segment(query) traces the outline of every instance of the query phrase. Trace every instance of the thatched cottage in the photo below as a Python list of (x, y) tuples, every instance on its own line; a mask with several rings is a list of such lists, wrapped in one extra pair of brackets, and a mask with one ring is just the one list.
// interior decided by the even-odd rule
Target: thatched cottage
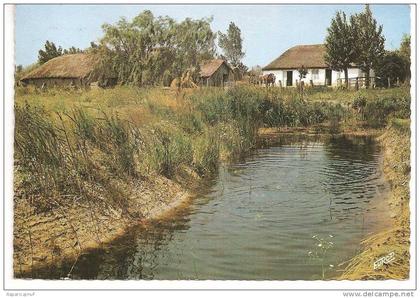
[(91, 85), (97, 85), (103, 87), (115, 85), (118, 82), (116, 76), (109, 74), (100, 73), (97, 68), (98, 62), (94, 55), (83, 53), (79, 53), (75, 54), (70, 54), (57, 57), (50, 60), (35, 69), (23, 77), (20, 81), (23, 85), (31, 84), (40, 87), (63, 87), (67, 86), (82, 87), (88, 87)]
[[(329, 68), (325, 61), (326, 49), (323, 44), (317, 44), (315, 45), (301, 45), (295, 46), (289, 49), (263, 68), (263, 75), (273, 73), (276, 77), (276, 84), (279, 85), (281, 80), (282, 86), (295, 86), (299, 78), (299, 74), (298, 70), (303, 66), (308, 70), (307, 76), (301, 80), (306, 84), (310, 84), (311, 82), (315, 85), (335, 86), (344, 83), (344, 71), (335, 71)], [(354, 80), (358, 78), (364, 77), (364, 73), (358, 68), (354, 66), (348, 69), (348, 75), (349, 79)], [(370, 75), (372, 78), (374, 75), (373, 70)]]
[(225, 60), (221, 59), (215, 59), (206, 61), (200, 65), (200, 84), (204, 86), (225, 86), (226, 83), (234, 81), (234, 73), (232, 69)]

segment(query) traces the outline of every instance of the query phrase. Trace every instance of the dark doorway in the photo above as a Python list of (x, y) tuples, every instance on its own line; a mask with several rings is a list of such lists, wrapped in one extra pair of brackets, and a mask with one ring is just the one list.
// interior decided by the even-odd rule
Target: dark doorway
[(223, 74), (222, 86), (225, 86), (228, 81), (228, 79), (229, 75), (227, 74)]
[(327, 82), (325, 82), (327, 86), (331, 86), (332, 80), (332, 70), (330, 69), (326, 69), (326, 74), (325, 81)]
[(293, 84), (293, 71), (287, 71), (287, 79), (286, 86), (292, 86)]

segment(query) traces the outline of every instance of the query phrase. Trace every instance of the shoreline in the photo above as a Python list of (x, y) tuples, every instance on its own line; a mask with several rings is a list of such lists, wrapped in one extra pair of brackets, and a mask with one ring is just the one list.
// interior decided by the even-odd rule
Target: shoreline
[[(73, 237), (67, 233), (64, 235), (68, 238), (57, 245), (48, 245), (37, 249), (38, 253), (33, 253), (32, 247), (33, 243), (29, 243), (31, 247), (30, 252), (31, 256), (26, 255), (26, 263), (24, 267), (19, 257), (14, 254), (14, 270), (15, 278), (30, 278), (31, 272), (35, 272), (41, 268), (47, 268), (52, 265), (60, 265), (63, 261), (73, 260), (76, 262), (79, 256), (85, 252), (100, 247), (104, 244), (111, 242), (115, 239), (124, 234), (130, 228), (138, 224), (147, 224), (155, 219), (164, 218), (171, 215), (175, 211), (180, 208), (185, 204), (189, 204), (195, 195), (191, 190), (195, 187), (182, 187), (176, 182), (165, 178), (162, 180), (169, 180), (159, 185), (161, 193), (169, 194), (173, 194), (162, 198), (157, 194), (153, 192), (159, 189), (148, 189), (153, 199), (149, 202), (150, 208), (142, 214), (144, 216), (131, 218), (122, 214), (113, 214), (103, 217), (100, 222), (102, 229), (101, 237), (94, 238), (98, 235), (97, 227), (91, 225), (88, 229), (90, 219), (86, 215), (87, 208), (82, 212), (77, 207), (69, 208), (68, 215), (78, 217), (78, 225), (71, 228), (73, 231)], [(257, 138), (262, 139), (266, 138), (271, 139), (280, 135), (285, 134), (332, 135), (327, 131), (322, 132), (317, 128), (314, 133), (314, 127), (308, 127), (304, 128), (264, 128), (259, 130)], [(363, 279), (366, 277), (362, 274), (366, 267), (366, 262), (361, 262), (361, 258), (365, 258), (365, 252), (363, 251), (351, 259), (343, 275), (335, 278), (339, 280), (344, 279)], [(388, 131), (371, 129), (369, 130), (351, 130), (347, 129), (336, 134), (339, 135), (372, 136), (377, 139), (383, 137)], [(362, 244), (363, 248), (372, 247), (378, 243), (368, 239), (377, 239), (384, 231), (376, 233), (363, 241)], [(200, 184), (200, 178), (190, 176), (190, 181), (194, 184)], [(388, 182), (389, 178), (385, 174), (385, 165), (381, 165), (381, 169), (384, 173)], [(57, 254), (57, 246), (62, 246), (60, 249), (60, 254)], [(50, 229), (44, 229), (44, 231), (50, 233)], [(176, 192), (171, 192), (175, 186)], [(81, 231), (80, 235), (75, 231)], [(86, 226), (83, 231), (82, 225)], [(49, 222), (45, 218), (44, 222)], [(30, 239), (32, 235), (28, 235)]]
[[(391, 226), (383, 230), (379, 231), (368, 237), (361, 242), (362, 247), (359, 253), (348, 261), (348, 265), (338, 280), (405, 280), (409, 278), (410, 264), (410, 192), (409, 188), (410, 176), (410, 170), (405, 163), (410, 161), (410, 127), (398, 127), (394, 124), (390, 125), (383, 134), (376, 138), (381, 147), (384, 156), (382, 167), (383, 175), (390, 187), (389, 195), (386, 199), (387, 210), (391, 221)], [(378, 268), (374, 268), (374, 263), (391, 254), (395, 257), (393, 261)]]
[[(54, 211), (39, 215), (28, 216), (28, 220), (24, 224), (15, 219), (14, 228), (14, 278), (31, 278), (32, 273), (45, 270), (52, 266), (59, 266), (65, 262), (76, 262), (79, 257), (90, 250), (98, 248), (111, 242), (126, 233), (128, 229), (136, 225), (148, 223), (169, 216), (175, 210), (190, 200), (193, 196), (189, 190), (182, 189), (168, 178), (167, 188), (160, 190), (174, 196), (159, 197), (159, 193), (152, 193), (152, 200), (146, 205), (142, 216), (133, 217), (114, 210), (101, 209), (101, 206), (95, 206), (91, 211), (89, 206), (76, 205), (65, 208), (66, 214)], [(28, 249), (16, 251), (16, 245), (25, 245)], [(17, 234), (24, 234), (29, 241), (24, 242)], [(24, 229), (28, 233), (18, 233)], [(178, 189), (173, 193), (174, 186)], [(91, 215), (92, 213), (96, 215), (94, 219)]]

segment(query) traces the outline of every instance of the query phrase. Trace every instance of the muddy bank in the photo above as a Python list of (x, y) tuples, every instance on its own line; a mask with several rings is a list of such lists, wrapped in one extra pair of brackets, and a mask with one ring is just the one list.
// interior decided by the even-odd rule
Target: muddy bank
[(156, 176), (143, 181), (131, 182), (121, 186), (129, 190), (127, 201), (129, 205), (125, 208), (117, 208), (109, 206), (105, 200), (90, 204), (77, 198), (68, 198), (66, 205), (61, 204), (49, 211), (43, 212), (38, 212), (31, 207), (30, 202), (21, 196), (16, 199), (14, 209), (15, 214), (14, 227), (14, 272), (16, 277), (23, 275), (28, 277), (28, 272), (40, 267), (47, 267), (52, 264), (59, 267), (61, 262), (71, 259), (75, 260), (88, 249), (96, 248), (108, 242), (125, 233), (129, 227), (143, 222), (163, 216), (189, 198), (189, 192), (178, 183), (161, 176)]
[[(409, 121), (401, 121), (395, 120), (380, 137), (377, 138), (383, 149), (384, 158), (383, 163), (384, 176), (388, 181), (391, 188), (390, 195), (387, 202), (392, 220), (392, 226), (385, 230), (370, 236), (362, 242), (362, 248), (360, 253), (350, 260), (344, 273), (340, 278), (346, 280), (379, 280), (390, 279), (403, 280), (409, 278), (410, 262), (410, 190), (409, 186), (410, 182), (410, 125)], [(378, 264), (374, 268), (374, 263), (382, 258), (382, 257), (392, 256), (392, 261), (387, 264)]]

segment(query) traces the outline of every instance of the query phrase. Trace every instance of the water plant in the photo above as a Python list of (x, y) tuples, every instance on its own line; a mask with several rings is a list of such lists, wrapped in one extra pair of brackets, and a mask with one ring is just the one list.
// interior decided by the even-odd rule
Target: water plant
[(314, 247), (312, 250), (308, 251), (308, 254), (309, 258), (315, 261), (320, 264), (321, 268), (321, 275), (323, 280), (325, 279), (325, 275), (327, 271), (327, 270), (335, 268), (333, 264), (328, 264), (326, 263), (327, 259), (327, 255), (328, 251), (334, 247), (334, 242), (331, 241), (334, 236), (330, 234), (327, 238), (323, 238), (318, 235), (313, 235), (311, 238), (315, 240)]

